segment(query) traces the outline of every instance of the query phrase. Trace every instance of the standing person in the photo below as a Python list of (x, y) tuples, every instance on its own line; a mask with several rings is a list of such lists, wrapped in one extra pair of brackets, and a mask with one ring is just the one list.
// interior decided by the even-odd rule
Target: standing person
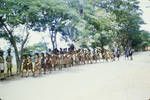
[(6, 57), (7, 70), (7, 74), (8, 76), (12, 76), (12, 60), (11, 51), (10, 47), (7, 51), (8, 55)]
[(133, 54), (134, 50), (131, 48), (129, 48), (129, 54), (130, 60), (133, 60)]
[(27, 60), (28, 72), (28, 77), (29, 75), (30, 70), (34, 76), (33, 65), (32, 60), (32, 56), (30, 55), (29, 54)]
[(120, 55), (120, 50), (121, 49), (117, 48), (117, 57), (119, 61)]
[(112, 55), (113, 59), (111, 60), (115, 61), (115, 56), (116, 56), (114, 48), (112, 51)]
[(117, 46), (115, 49), (114, 47), (114, 60), (116, 57), (119, 61), (120, 55), (120, 50)]
[(114, 59), (115, 60), (116, 60), (117, 54), (117, 48), (115, 47), (113, 51)]
[(59, 54), (63, 54), (63, 49), (61, 47), (59, 52), (61, 53)]
[(43, 68), (44, 72), (45, 75), (46, 73), (46, 68), (45, 57), (44, 53), (41, 53), (41, 68)]
[(48, 53), (46, 53), (45, 63), (46, 67), (48, 70), (49, 71), (51, 72), (52, 70), (52, 62), (51, 64), (52, 59), (51, 55)]
[(40, 58), (39, 53), (37, 53), (35, 54), (35, 58), (34, 71), (34, 75), (35, 77), (35, 73), (38, 72), (39, 76), (41, 73), (41, 62)]
[(127, 59), (129, 59), (129, 55), (130, 49), (131, 48), (127, 47), (125, 49), (125, 59), (129, 60)]
[(5, 68), (4, 63), (3, 52), (4, 54), (3, 49), (2, 51), (0, 47), (0, 77), (5, 78), (4, 74)]
[(25, 75), (27, 78), (28, 66), (28, 62), (27, 55), (23, 55), (23, 60), (22, 65), (23, 69), (22, 70), (22, 77), (24, 76), (24, 72), (25, 70)]

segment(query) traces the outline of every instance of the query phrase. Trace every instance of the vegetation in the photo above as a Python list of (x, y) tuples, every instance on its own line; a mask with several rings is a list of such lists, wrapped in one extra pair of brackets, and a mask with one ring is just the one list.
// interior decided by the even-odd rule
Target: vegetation
[[(111, 49), (114, 46), (118, 46), (124, 48), (127, 46), (133, 47), (137, 50), (146, 46), (150, 45), (150, 37), (149, 33), (140, 29), (140, 25), (144, 23), (140, 16), (142, 13), (140, 9), (138, 4), (139, 4), (138, 0), (31, 0), (1, 0), (0, 7), (0, 37), (8, 40), (14, 49), (16, 58), (17, 66), (17, 70), (19, 73), (21, 69), (22, 55), (27, 51), (34, 50), (34, 48), (39, 48), (41, 44), (39, 45), (35, 45), (32, 47), (25, 47), (25, 43), (26, 45), (30, 34), (29, 30), (42, 32), (49, 31), (50, 37), (53, 47), (53, 49), (57, 48), (57, 44), (56, 37), (58, 32), (62, 34), (63, 38), (67, 41), (69, 39), (78, 44), (82, 47), (88, 48), (89, 46), (93, 48), (98, 47), (104, 48), (104, 46), (109, 46)], [(15, 33), (17, 28), (24, 26), (24, 33), (25, 33), (24, 37)]]

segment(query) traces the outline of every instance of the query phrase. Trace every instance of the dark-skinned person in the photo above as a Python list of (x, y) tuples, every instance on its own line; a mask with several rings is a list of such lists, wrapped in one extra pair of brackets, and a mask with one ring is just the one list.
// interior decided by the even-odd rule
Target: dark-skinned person
[(0, 79), (4, 79), (5, 77), (4, 73), (5, 69), (4, 62), (4, 57), (3, 56), (4, 52), (3, 49), (2, 51), (0, 47)]
[(12, 76), (12, 69), (13, 65), (12, 67), (12, 61), (11, 50), (10, 47), (7, 51), (6, 61), (7, 69), (7, 74), (8, 78), (10, 76)]

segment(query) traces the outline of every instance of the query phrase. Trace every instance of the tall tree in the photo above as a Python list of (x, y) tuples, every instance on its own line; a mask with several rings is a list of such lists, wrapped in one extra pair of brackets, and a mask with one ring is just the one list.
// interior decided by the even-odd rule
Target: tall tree
[(32, 24), (32, 25), (34, 28), (34, 30), (39, 31), (46, 31), (48, 28), (50, 35), (51, 40), (53, 47), (53, 49), (57, 48), (57, 42), (56, 40), (57, 32), (63, 33), (62, 30), (63, 27), (66, 26), (66, 22), (67, 23), (71, 20), (77, 20), (78, 18), (78, 14), (71, 8), (69, 8), (65, 1), (61, 0), (49, 0), (47, 1), (39, 0), (39, 2), (35, 2), (35, 4), (39, 9), (37, 13), (38, 14), (34, 14), (38, 17)]
[(135, 46), (139, 43), (136, 43), (136, 45), (133, 45), (134, 41), (136, 41), (136, 37), (135, 39), (134, 36), (140, 35), (140, 25), (144, 23), (143, 22), (140, 16), (141, 15), (141, 11), (139, 7), (139, 2), (136, 0), (101, 0), (98, 4), (99, 7), (103, 8), (108, 12), (113, 13), (116, 17), (116, 22), (118, 23), (119, 27), (119, 31), (117, 33), (117, 38), (116, 42), (119, 43), (124, 47), (128, 45), (128, 46), (132, 46), (137, 47)]
[[(21, 68), (21, 57), (23, 53), (23, 49), (28, 39), (30, 33), (28, 32), (29, 26), (30, 25), (29, 22), (29, 16), (31, 17), (28, 12), (29, 12), (29, 4), (30, 4), (28, 0), (25, 2), (24, 2), (21, 0), (11, 1), (13, 0), (1, 0), (0, 7), (1, 8), (0, 11), (0, 25), (1, 37), (3, 37), (8, 40), (14, 49), (15, 53), (16, 62), (17, 66), (17, 72), (20, 72)], [(20, 27), (20, 25), (24, 25), (26, 34), (25, 37), (21, 37), (20, 35), (16, 35), (16, 30), (15, 32), (16, 28)], [(21, 48), (18, 48), (17, 43), (21, 43)], [(19, 50), (21, 50), (21, 55), (19, 54)]]

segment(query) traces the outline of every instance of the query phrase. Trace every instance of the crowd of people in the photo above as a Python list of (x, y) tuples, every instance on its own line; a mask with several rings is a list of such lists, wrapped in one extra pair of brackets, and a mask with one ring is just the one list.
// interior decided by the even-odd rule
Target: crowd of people
[[(114, 50), (111, 50), (96, 48), (92, 51), (89, 49), (77, 49), (77, 50), (73, 47), (63, 49), (61, 47), (59, 51), (57, 48), (53, 50), (45, 53), (41, 52), (42, 53), (36, 53), (32, 55), (30, 54), (24, 54), (21, 58), (21, 76), (23, 77), (27, 77), (31, 75), (34, 76), (38, 76), (43, 73), (44, 74), (57, 70), (62, 70), (60, 69), (65, 68), (77, 65), (86, 64), (90, 64), (98, 62), (101, 60), (112, 61), (119, 60), (119, 58), (121, 54), (121, 52), (119, 48), (114, 48)], [(3, 50), (0, 50), (0, 76), (3, 76), (8, 77), (13, 75), (12, 72), (12, 60), (11, 49), (8, 49), (7, 51), (7, 55), (4, 60), (4, 54)], [(128, 59), (134, 59), (132, 58), (133, 50), (130, 48), (126, 48), (125, 51), (125, 58)], [(5, 63), (7, 67), (7, 72), (5, 76)]]

